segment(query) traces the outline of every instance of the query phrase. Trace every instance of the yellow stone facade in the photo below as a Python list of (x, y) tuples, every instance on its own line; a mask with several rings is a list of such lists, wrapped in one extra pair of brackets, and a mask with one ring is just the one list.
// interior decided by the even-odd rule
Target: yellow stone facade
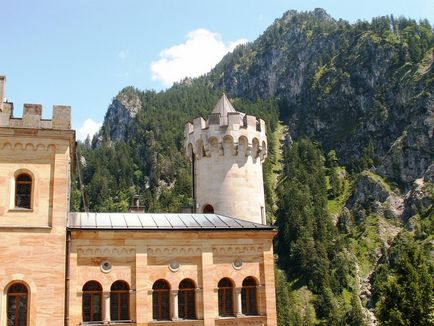
[[(52, 120), (41, 119), (42, 107), (38, 105), (25, 105), (22, 118), (13, 118), (13, 103), (3, 103), (5, 77), (0, 77), (0, 238), (0, 326), (7, 326), (9, 304), (8, 292), (12, 284), (23, 284), (28, 290), (26, 320), (26, 325), (34, 326), (53, 325), (114, 324), (110, 317), (110, 288), (115, 281), (121, 280), (129, 284), (129, 321), (117, 325), (247, 325), (276, 325), (276, 315), (274, 281), (274, 262), (272, 242), (275, 232), (272, 228), (252, 229), (192, 229), (184, 228), (168, 230), (111, 228), (107, 229), (82, 229), (68, 226), (69, 190), (69, 180), (71, 165), (75, 156), (75, 133), (70, 128), (70, 107), (54, 106)], [(83, 286), (89, 281), (97, 281), (102, 287), (102, 312), (101, 321), (83, 323)], [(170, 286), (169, 321), (160, 321), (153, 319), (153, 283), (163, 278)], [(195, 320), (180, 319), (178, 313), (178, 288), (181, 280), (190, 279), (194, 282)], [(233, 283), (233, 301), (234, 317), (219, 317), (219, 304), (218, 283), (223, 278), (229, 278)], [(248, 276), (256, 281), (256, 295), (257, 313), (247, 316), (242, 313), (241, 296), (243, 282)], [(17, 208), (15, 199), (17, 178), (22, 172), (32, 177), (30, 208)], [(110, 263), (110, 270), (101, 269), (104, 262)]]
[[(274, 264), (271, 239), (275, 231), (256, 232), (256, 231), (241, 232), (195, 231), (85, 231), (72, 231), (72, 237), (70, 281), (70, 325), (78, 325), (82, 319), (82, 287), (88, 280), (95, 280), (103, 286), (104, 300), (109, 300), (110, 285), (117, 280), (125, 280), (131, 287), (130, 315), (134, 325), (151, 325), (168, 324), (167, 320), (163, 322), (154, 321), (152, 317), (152, 284), (162, 278), (170, 284), (171, 302), (170, 313), (172, 325), (276, 325), (276, 318), (274, 298)], [(235, 284), (235, 303), (244, 278), (251, 276), (258, 279), (258, 316), (241, 316), (230, 318), (219, 318), (218, 309), (217, 285), (220, 279), (228, 276)], [(183, 279), (192, 279), (196, 285), (196, 312), (197, 320), (176, 320), (174, 303), (179, 284)], [(106, 274), (101, 271), (100, 266), (103, 261), (109, 261), (112, 265), (112, 271)], [(179, 270), (173, 272), (168, 265), (173, 261), (179, 262)], [(241, 259), (244, 265), (239, 269), (233, 268), (234, 259)], [(108, 321), (109, 313), (103, 309), (104, 320)], [(235, 307), (237, 312), (241, 308)]]

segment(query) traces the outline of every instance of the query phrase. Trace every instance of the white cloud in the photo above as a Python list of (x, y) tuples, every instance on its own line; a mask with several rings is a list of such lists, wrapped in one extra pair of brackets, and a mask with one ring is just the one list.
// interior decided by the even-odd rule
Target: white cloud
[(151, 63), (152, 79), (160, 81), (166, 86), (170, 86), (175, 82), (187, 77), (197, 77), (210, 71), (223, 57), (226, 53), (231, 52), (237, 45), (248, 42), (243, 38), (225, 45), (220, 34), (212, 32), (206, 29), (197, 29), (186, 34), (187, 39), (184, 43), (175, 45), (160, 52), (160, 59)]
[(92, 138), (95, 133), (101, 128), (102, 124), (103, 123), (97, 122), (89, 118), (85, 120), (82, 126), (78, 130), (77, 136), (78, 140), (84, 141), (89, 134), (90, 138)]

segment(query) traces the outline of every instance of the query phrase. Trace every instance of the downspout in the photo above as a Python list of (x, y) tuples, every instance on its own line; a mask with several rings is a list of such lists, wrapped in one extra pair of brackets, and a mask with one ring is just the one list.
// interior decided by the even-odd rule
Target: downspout
[(192, 212), (195, 213), (196, 213), (196, 190), (195, 165), (195, 155), (193, 151), (192, 153), (192, 188), (193, 186), (192, 199), (193, 208)]
[(64, 320), (64, 326), (69, 326), (69, 292), (70, 270), (70, 261), (71, 239), (71, 231), (67, 228), (66, 235), (66, 253), (65, 274), (65, 291), (64, 306), (65, 304), (64, 311), (65, 315)]

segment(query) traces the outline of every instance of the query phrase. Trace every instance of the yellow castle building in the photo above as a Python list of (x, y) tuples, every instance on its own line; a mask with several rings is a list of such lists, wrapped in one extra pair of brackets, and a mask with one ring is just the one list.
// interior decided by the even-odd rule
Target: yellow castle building
[(13, 104), (5, 101), (5, 76), (0, 77), (0, 326), (87, 325), (115, 324), (124, 325), (276, 325), (273, 246), (274, 228), (266, 225), (262, 173), (262, 163), (267, 153), (264, 121), (235, 111), (225, 95), (221, 98), (208, 119), (197, 118), (185, 128), (186, 151), (192, 162), (196, 213), (165, 214), (133, 213), (87, 213), (69, 212), (70, 171), (75, 157), (75, 131), (71, 129), (71, 108), (66, 106), (54, 106), (51, 120), (42, 119), (42, 105), (24, 104), (22, 119), (13, 116)]

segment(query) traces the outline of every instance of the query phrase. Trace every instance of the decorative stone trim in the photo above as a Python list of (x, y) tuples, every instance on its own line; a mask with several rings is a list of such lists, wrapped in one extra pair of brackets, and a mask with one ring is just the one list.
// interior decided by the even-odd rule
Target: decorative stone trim
[(148, 255), (153, 256), (158, 256), (162, 255), (169, 256), (200, 256), (202, 252), (201, 248), (199, 247), (194, 247), (192, 246), (188, 247), (184, 246), (180, 247), (168, 246), (160, 246), (156, 247), (152, 246), (153, 247), (148, 247)]
[(236, 245), (234, 246), (214, 246), (213, 249), (213, 254), (218, 255), (231, 256), (236, 255), (234, 256), (239, 256), (240, 253), (243, 253), (243, 255), (253, 255), (257, 254), (262, 253), (263, 250), (262, 246), (253, 246), (249, 245), (245, 246), (240, 246)]
[(77, 248), (77, 255), (83, 257), (109, 257), (118, 256), (122, 257), (129, 256), (135, 256), (135, 247), (125, 247), (105, 246), (88, 246), (82, 247)]
[(33, 151), (49, 151), (54, 152), (57, 145), (53, 144), (47, 144), (49, 145), (38, 143), (39, 144), (33, 143), (19, 143), (21, 142), (14, 143), (7, 142), (3, 143), (0, 143), (0, 149), (23, 150), (28, 151), (32, 150)]

